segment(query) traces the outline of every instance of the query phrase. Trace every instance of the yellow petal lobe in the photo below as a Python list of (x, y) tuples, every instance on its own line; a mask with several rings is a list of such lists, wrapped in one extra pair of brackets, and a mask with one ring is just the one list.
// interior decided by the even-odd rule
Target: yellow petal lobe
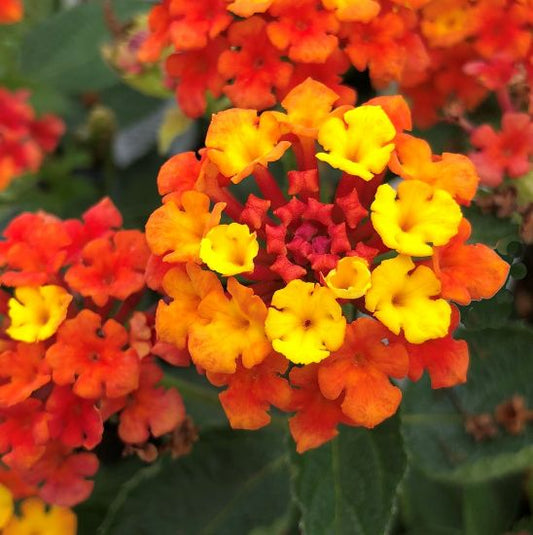
[(211, 269), (225, 276), (229, 276), (253, 271), (254, 267), (253, 259), (257, 256), (259, 249), (259, 244), (256, 237), (256, 233), (250, 233), (249, 228), (245, 225), (236, 223), (232, 223), (228, 225), (224, 224), (212, 228), (201, 241), (200, 248), (200, 259)]
[(315, 284), (297, 279), (288, 283), (286, 287), (274, 293), (265, 324), (265, 331), (275, 350), (282, 354), (296, 364), (307, 364), (315, 362), (319, 362), (329, 356), (330, 352), (338, 349), (343, 344), (346, 326), (346, 321), (332, 291), (328, 288)]
[(396, 130), (391, 121), (381, 106), (366, 105), (347, 111), (344, 115), (343, 120), (337, 117), (332, 117), (323, 123), (318, 132), (318, 140), (327, 152), (316, 153), (317, 158), (328, 163), (333, 167), (352, 175), (358, 176), (368, 181), (372, 179), (374, 175), (382, 172), (388, 163), (394, 147), (392, 141), (396, 135)]
[(73, 298), (63, 287), (52, 285), (46, 285), (38, 287), (20, 287), (15, 289), (15, 297), (8, 300), (8, 314), (11, 321), (10, 327), (6, 329), (6, 333), (14, 340), (30, 343), (46, 340), (54, 335), (66, 316), (68, 307)]
[(374, 201), (371, 206), (371, 222), (385, 244), (399, 253), (414, 256), (431, 256), (433, 252), (433, 246), (445, 245), (451, 238), (457, 234), (462, 215), (460, 208), (449, 193), (443, 190), (435, 189), (430, 185), (420, 181), (414, 180), (402, 182), (398, 187), (397, 192), (387, 184), (378, 187)]
[(405, 337), (410, 343), (419, 344), (431, 339), (444, 337), (448, 333), (451, 317), (451, 306), (442, 298), (432, 299), (440, 293), (441, 285), (439, 280), (431, 269), (425, 266), (416, 267), (411, 258), (407, 256), (401, 255), (395, 258), (383, 261), (372, 273), (372, 285), (365, 297), (366, 308), (378, 319), (395, 334), (399, 334), (402, 329)]
[(12, 495), (9, 489), (5, 485), (0, 484), (0, 529), (6, 526), (12, 516), (14, 512), (14, 504)]
[(20, 506), (20, 516), (13, 516), (4, 529), (3, 535), (75, 535), (77, 530), (77, 520), (75, 515), (70, 509), (57, 506), (51, 506), (48, 510), (44, 502), (38, 498), (30, 498), (23, 501)]
[(353, 256), (351, 257), (345, 257), (340, 260), (335, 268), (329, 272), (325, 279), (326, 284), (337, 298), (348, 299), (356, 299), (362, 297), (370, 287), (371, 283), (371, 275), (369, 270), (367, 261), (359, 257)]

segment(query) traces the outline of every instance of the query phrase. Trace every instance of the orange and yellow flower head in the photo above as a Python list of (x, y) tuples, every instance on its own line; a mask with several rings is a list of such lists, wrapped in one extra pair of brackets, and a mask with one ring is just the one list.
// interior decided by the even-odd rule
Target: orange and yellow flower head
[[(152, 214), (147, 225), (148, 240), (153, 256), (146, 277), (166, 297), (157, 304), (156, 328), (159, 341), (187, 354), (213, 385), (224, 388), (219, 397), (233, 428), (256, 429), (268, 424), (270, 406), (292, 413), (290, 427), (299, 452), (318, 446), (336, 435), (338, 424), (373, 427), (398, 411), (402, 393), (390, 378), (419, 378), (426, 369), (435, 388), (465, 382), (468, 359), (466, 343), (452, 339), (459, 314), (452, 303), (490, 297), (506, 280), (509, 266), (483, 244), (464, 245), (470, 229), (460, 209), (473, 198), (478, 178), (468, 158), (453, 154), (433, 155), (429, 146), (403, 131), (412, 127), (409, 109), (402, 96), (380, 97), (359, 108), (340, 103), (334, 91), (316, 80), (307, 79), (283, 97), (282, 111), (227, 110), (214, 115), (199, 159), (191, 152), (169, 161), (160, 173), (163, 205)], [(347, 2), (323, 2), (344, 17), (364, 19), (376, 9), (371, 1), (358, 9)], [(234, 2), (233, 10), (260, 13), (270, 8), (266, 3)], [(286, 21), (269, 31), (290, 42), (297, 30)], [(327, 43), (328, 29), (323, 18), (307, 29), (308, 37), (318, 32)], [(291, 6), (282, 2), (277, 7), (288, 18)], [(462, 186), (456, 176), (466, 177), (468, 183)]]

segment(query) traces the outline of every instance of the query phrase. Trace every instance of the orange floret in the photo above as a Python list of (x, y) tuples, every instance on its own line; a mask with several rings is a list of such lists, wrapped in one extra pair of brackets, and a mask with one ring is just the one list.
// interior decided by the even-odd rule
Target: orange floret
[(110, 297), (123, 301), (144, 287), (144, 274), (149, 254), (149, 250), (142, 232), (135, 230), (124, 230), (114, 233), (112, 237), (96, 239), (90, 242), (83, 248), (81, 261), (70, 267), (65, 276), (66, 281), (72, 289), (78, 292), (83, 296), (91, 297), (97, 306), (105, 306)]
[(273, 353), (257, 365), (251, 368), (246, 368), (239, 362), (235, 373), (231, 374), (212, 373), (208, 372), (207, 376), (210, 382), (217, 386), (227, 385), (227, 389), (219, 395), (220, 400), (233, 429), (258, 429), (270, 423), (272, 417), (268, 414), (271, 405), (284, 410), (288, 408), (291, 397), (291, 390), (287, 380), (280, 376), (287, 371), (288, 361), (279, 354)]
[(176, 262), (199, 261), (200, 242), (208, 231), (219, 223), (222, 211), (225, 207), (224, 203), (216, 203), (211, 212), (209, 210), (210, 200), (205, 194), (195, 191), (188, 191), (182, 194), (181, 201), (183, 206), (181, 210), (174, 202), (168, 202), (152, 213), (146, 225), (146, 240), (153, 253), (158, 255), (162, 255), (165, 262)]
[(262, 166), (266, 167), (268, 163), (280, 159), (291, 143), (285, 141), (279, 141), (281, 134), (280, 126), (273, 116), (265, 113), (258, 117), (256, 110), (236, 109), (230, 109), (214, 115), (206, 136), (207, 157), (214, 163), (222, 174), (231, 179), (233, 183), (238, 183), (251, 174), (256, 166)]
[(439, 157), (433, 156), (430, 146), (426, 141), (407, 134), (400, 134), (396, 139), (396, 149), (391, 159), (390, 166), (391, 170), (407, 180), (418, 180), (430, 184), (436, 188), (444, 190), (451, 194), (456, 201), (463, 205), (469, 205), (476, 192), (479, 181), (479, 177), (472, 162), (464, 155), (452, 153), (444, 153)]
[(277, 100), (273, 93), (274, 89), (282, 89), (287, 86), (293, 69), (292, 65), (281, 58), (282, 53), (270, 43), (266, 33), (267, 22), (258, 16), (243, 21), (234, 23), (228, 31), (228, 39), (230, 48), (222, 53), (219, 59), (218, 66), (219, 73), (231, 82), (224, 86), (223, 91), (236, 107), (249, 108), (259, 110), (274, 106)]
[(102, 325), (102, 318), (97, 314), (85, 308), (74, 319), (65, 321), (57, 333), (57, 341), (47, 350), (46, 359), (53, 371), (53, 381), (60, 385), (74, 384), (73, 392), (84, 399), (95, 399), (105, 395), (109, 397), (118, 397), (128, 394), (137, 388), (139, 376), (139, 358), (135, 350), (131, 348), (123, 350), (128, 341), (127, 330), (114, 320), (109, 320)]
[(452, 238), (447, 245), (435, 248), (433, 262), (426, 262), (432, 268), (441, 282), (441, 296), (462, 305), (468, 305), (472, 300), (489, 299), (502, 287), (507, 278), (510, 267), (495, 251), (482, 244), (465, 244), (471, 235), (471, 226), (467, 219), (463, 218), (456, 236)]
[(427, 341), (422, 344), (410, 344), (405, 340), (405, 346), (409, 355), (409, 378), (414, 381), (419, 380), (424, 370), (428, 371), (431, 381), (432, 388), (451, 387), (466, 382), (469, 359), (468, 344), (463, 340), (454, 340), (453, 334), (459, 324), (460, 314), (456, 307), (452, 306), (452, 313), (449, 331), (445, 337)]
[(0, 406), (11, 406), (21, 402), (28, 398), (32, 393), (50, 381), (51, 377), (49, 368), (44, 359), (45, 350), (42, 344), (33, 344), (19, 343), (13, 348), (0, 353)]
[(318, 384), (318, 375), (320, 368), (318, 364), (312, 364), (302, 367), (294, 367), (290, 373), (290, 382), (294, 387), (291, 408), (297, 413), (289, 419), (289, 425), (292, 436), (296, 443), (298, 453), (302, 453), (310, 449), (318, 447), (338, 435), (337, 427), (339, 423), (351, 423), (350, 419), (341, 411), (341, 399), (331, 400), (323, 396)]
[(371, 428), (393, 415), (398, 408), (401, 398), (401, 390), (390, 383), (389, 377), (401, 378), (408, 374), (408, 356), (404, 346), (394, 341), (394, 336), (380, 323), (369, 318), (361, 318), (348, 325), (344, 344), (339, 350), (333, 353), (329, 359), (323, 362), (318, 374), (320, 389), (326, 398), (336, 400), (344, 391), (344, 396), (341, 406), (343, 413), (356, 424)]
[(146, 442), (150, 436), (159, 437), (174, 430), (185, 419), (185, 409), (180, 395), (176, 389), (165, 389), (156, 385), (163, 377), (163, 371), (152, 361), (144, 359), (142, 363), (139, 385), (138, 389), (124, 400), (125, 406), (120, 415), (120, 421), (118, 431), (120, 437), (124, 442), (132, 444), (140, 444)]
[(188, 347), (194, 362), (209, 372), (220, 373), (235, 373), (237, 365), (236, 361), (240, 357), (245, 368), (251, 368), (264, 360), (273, 349), (266, 336), (264, 326), (267, 313), (267, 309), (260, 297), (256, 296), (252, 290), (238, 283), (234, 278), (229, 278), (228, 283), (229, 298), (221, 289), (210, 292), (201, 302), (198, 308), (198, 313), (203, 319), (203, 323), (197, 322), (191, 326)]
[(337, 46), (338, 40), (335, 34), (339, 28), (339, 23), (334, 14), (320, 8), (316, 0), (276, 0), (268, 12), (276, 19), (268, 24), (267, 33), (272, 43), (280, 50), (288, 50), (288, 55), (290, 59), (296, 62), (310, 63), (314, 62), (321, 63), (325, 62)]
[(189, 328), (197, 322), (202, 322), (201, 317), (198, 312), (198, 306), (203, 298), (213, 291), (221, 290), (221, 286), (215, 274), (208, 271), (202, 270), (198, 265), (190, 264), (186, 266), (177, 266), (169, 271), (163, 279), (163, 289), (167, 295), (173, 299), (170, 303), (159, 302), (156, 314), (156, 328), (159, 340), (173, 344), (180, 349), (185, 349)]

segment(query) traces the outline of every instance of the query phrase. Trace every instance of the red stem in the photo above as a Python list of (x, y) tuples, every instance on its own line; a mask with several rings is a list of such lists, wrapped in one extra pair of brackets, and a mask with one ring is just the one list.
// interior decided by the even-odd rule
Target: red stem
[(265, 198), (271, 200), (273, 209), (279, 208), (287, 203), (287, 200), (280, 187), (271, 173), (269, 172), (267, 168), (260, 165), (257, 165), (254, 170), (254, 174), (253, 175), (260, 190)]

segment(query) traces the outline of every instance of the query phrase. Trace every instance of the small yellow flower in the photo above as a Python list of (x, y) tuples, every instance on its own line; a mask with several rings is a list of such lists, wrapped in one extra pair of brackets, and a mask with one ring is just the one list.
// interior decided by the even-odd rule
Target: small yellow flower
[(336, 298), (349, 299), (356, 299), (362, 297), (370, 287), (371, 283), (371, 275), (369, 270), (367, 260), (356, 256), (342, 258), (337, 264), (336, 268), (330, 271), (325, 278), (326, 285), (331, 289)]
[(417, 180), (411, 180), (400, 183), (397, 192), (387, 184), (379, 186), (376, 193), (375, 199), (371, 206), (371, 219), (374, 227), (386, 245), (402, 254), (414, 256), (431, 256), (433, 252), (433, 246), (445, 245), (451, 238), (457, 234), (462, 215), (460, 208), (449, 193), (443, 190), (435, 189), (430, 185)]
[(23, 501), (20, 506), (21, 516), (13, 516), (8, 524), (4, 528), (3, 535), (75, 535), (77, 530), (77, 520), (75, 515), (70, 509), (56, 506), (52, 506), (47, 510), (43, 501), (38, 498), (30, 498)]
[(4, 528), (8, 523), (12, 516), (14, 512), (14, 506), (12, 494), (8, 488), (1, 484), (0, 485), (0, 529)]
[(64, 288), (54, 285), (46, 285), (38, 287), (20, 287), (15, 289), (15, 297), (8, 300), (8, 314), (12, 325), (5, 331), (12, 339), (29, 343), (45, 340), (54, 335), (66, 316), (68, 307), (73, 298)]
[(374, 175), (383, 171), (390, 159), (390, 155), (394, 148), (392, 141), (396, 135), (396, 130), (388, 116), (380, 106), (366, 105), (347, 111), (344, 115), (343, 120), (337, 117), (332, 117), (322, 124), (318, 133), (318, 140), (327, 152), (316, 153), (317, 158), (328, 163), (333, 167), (362, 178), (368, 181), (372, 179)]
[(254, 267), (253, 259), (257, 256), (259, 249), (259, 245), (256, 237), (256, 233), (250, 233), (249, 228), (245, 225), (236, 223), (232, 223), (228, 225), (224, 224), (212, 228), (201, 241), (200, 248), (200, 259), (211, 269), (225, 276), (229, 276), (253, 271)]
[(411, 258), (407, 256), (401, 255), (395, 258), (383, 261), (372, 273), (372, 285), (365, 298), (365, 305), (369, 311), (395, 334), (399, 334), (403, 328), (405, 338), (411, 343), (419, 344), (431, 339), (440, 338), (446, 335), (450, 326), (451, 312), (450, 304), (442, 298), (436, 299), (431, 298), (440, 294), (441, 286), (440, 282), (431, 269), (425, 266), (416, 267)]
[(265, 324), (265, 331), (274, 349), (296, 364), (307, 364), (315, 362), (319, 362), (329, 356), (330, 352), (339, 349), (344, 340), (346, 321), (332, 291), (328, 288), (315, 284), (297, 279), (290, 281), (286, 287), (274, 293)]

